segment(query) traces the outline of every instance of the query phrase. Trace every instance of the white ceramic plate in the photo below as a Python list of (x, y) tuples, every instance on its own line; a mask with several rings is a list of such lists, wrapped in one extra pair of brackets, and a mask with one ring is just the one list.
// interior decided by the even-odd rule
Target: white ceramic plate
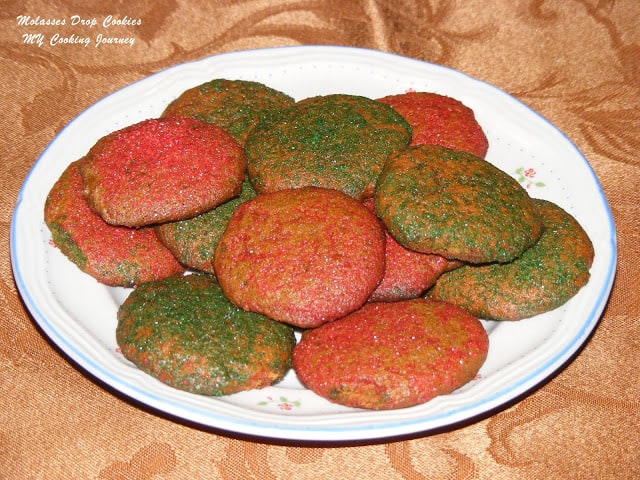
[[(11, 226), (11, 256), (16, 284), (29, 311), (47, 336), (81, 368), (130, 398), (178, 418), (240, 434), (299, 441), (337, 441), (366, 440), (427, 432), (485, 415), (530, 391), (573, 357), (596, 326), (612, 287), (616, 263), (616, 240), (613, 219), (602, 190), (590, 166), (573, 144), (549, 122), (515, 99), (496, 88), (446, 68), (382, 52), (344, 47), (304, 46), (237, 52), (215, 56), (162, 71), (116, 92), (93, 105), (71, 122), (51, 143), (32, 168), (20, 193)], [(128, 293), (126, 289), (104, 287), (80, 271), (51, 244), (49, 232), (43, 220), (43, 203), (50, 188), (69, 163), (81, 157), (102, 135), (161, 113), (166, 105), (184, 90), (214, 78), (256, 80), (300, 99), (317, 94), (346, 93), (376, 98), (409, 90), (430, 91), (455, 97), (473, 109), (490, 142), (487, 159), (522, 182), (533, 196), (554, 201), (578, 219), (594, 243), (595, 255), (590, 281), (573, 299), (555, 311), (514, 323), (484, 322), (490, 336), (490, 351), (478, 378), (457, 391), (412, 408), (380, 412), (352, 409), (332, 404), (303, 389), (292, 372), (277, 386), (217, 398), (185, 393), (165, 385), (138, 370), (118, 353), (115, 338), (116, 310)]]

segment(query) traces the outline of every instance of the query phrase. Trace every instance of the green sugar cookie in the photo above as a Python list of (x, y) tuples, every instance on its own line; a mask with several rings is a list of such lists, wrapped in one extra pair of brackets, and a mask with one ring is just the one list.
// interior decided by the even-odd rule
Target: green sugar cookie
[(252, 198), (256, 195), (249, 181), (245, 179), (240, 196), (233, 198), (209, 211), (189, 219), (161, 224), (155, 227), (155, 231), (159, 239), (173, 254), (182, 264), (190, 268), (214, 275), (213, 260), (215, 249), (220, 238), (225, 229), (232, 214), (240, 204)]
[(517, 320), (533, 316), (559, 307), (571, 298), (587, 283), (594, 254), (592, 243), (586, 233), (575, 219), (556, 204), (545, 200), (534, 200), (544, 225), (544, 230), (539, 240), (511, 263), (480, 265), (466, 265), (442, 275), (426, 295), (455, 304), (482, 318), (498, 320)]
[(294, 104), (294, 99), (286, 94), (255, 81), (220, 79), (214, 79), (185, 91), (168, 105), (162, 115), (163, 117), (178, 116), (188, 116), (214, 124), (228, 131), (240, 144), (244, 145), (249, 131), (261, 122), (268, 120), (283, 110)]
[(313, 97), (302, 100), (271, 122), (266, 123), (251, 132), (245, 146), (247, 155), (249, 176), (257, 192), (262, 193), (306, 186), (314, 186), (339, 190), (359, 200), (371, 195), (377, 178), (390, 151), (406, 146), (410, 140), (411, 130), (407, 122), (389, 106), (361, 96), (334, 94)]
[(394, 238), (402, 245), (409, 249), (472, 263), (505, 262), (513, 260), (538, 239), (542, 230), (542, 224), (534, 203), (524, 188), (513, 178), (488, 162), (470, 153), (457, 151), (434, 145), (421, 145), (394, 152), (390, 155), (378, 180), (374, 196), (376, 212)]
[(120, 307), (117, 314), (116, 338), (122, 354), (140, 369), (172, 387), (194, 393), (217, 396), (266, 387), (281, 379), (291, 367), (291, 355), (295, 340), (292, 328), (259, 314), (241, 310), (228, 301), (214, 278), (203, 274), (191, 274), (142, 284), (133, 291)]

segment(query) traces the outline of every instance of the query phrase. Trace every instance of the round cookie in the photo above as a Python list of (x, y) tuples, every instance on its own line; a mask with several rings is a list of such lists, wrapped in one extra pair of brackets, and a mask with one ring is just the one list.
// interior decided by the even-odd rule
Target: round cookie
[(168, 278), (139, 285), (121, 305), (117, 314), (116, 340), (123, 355), (140, 369), (172, 387), (194, 393), (217, 396), (266, 387), (282, 379), (291, 366), (291, 355), (295, 340), (292, 328), (258, 314), (241, 310), (228, 301), (214, 278), (202, 273)]
[(248, 174), (257, 192), (262, 193), (306, 186), (314, 186), (339, 190), (359, 200), (371, 195), (378, 175), (390, 151), (406, 146), (410, 140), (411, 130), (407, 122), (389, 106), (361, 96), (341, 94), (333, 94), (307, 98), (298, 102), (272, 122), (266, 123), (251, 131), (245, 146), (248, 163)]
[(473, 110), (458, 100), (450, 97), (430, 92), (422, 92), (411, 91), (400, 94), (390, 95), (379, 99), (380, 102), (390, 105), (404, 117), (412, 127), (412, 136), (411, 145), (431, 144), (439, 145), (456, 150), (472, 153), (479, 157), (484, 158), (488, 149), (488, 141), (482, 128), (477, 121)]
[(173, 254), (182, 264), (190, 268), (214, 275), (213, 260), (215, 248), (222, 234), (226, 228), (231, 215), (240, 204), (254, 197), (256, 194), (249, 181), (245, 179), (240, 195), (216, 207), (209, 211), (192, 218), (175, 222), (168, 222), (154, 227), (159, 239)]
[(489, 341), (481, 322), (462, 309), (444, 302), (422, 299), (412, 299), (391, 303), (377, 302), (368, 304), (343, 318), (303, 333), (293, 352), (293, 366), (299, 380), (313, 392), (333, 402), (351, 407), (380, 410), (403, 408), (423, 403), (439, 395), (450, 393), (473, 379), (486, 359)]
[(304, 328), (314, 327), (342, 316), (358, 308), (365, 303), (384, 274), (384, 231), (376, 216), (359, 202), (345, 194), (336, 190), (313, 187), (304, 187), (259, 195), (239, 206), (235, 211), (215, 250), (214, 261), (215, 273), (227, 297), (235, 304), (246, 310), (262, 313), (276, 320)]
[(434, 145), (419, 145), (391, 153), (378, 180), (375, 193), (375, 210), (392, 236), (404, 247), (425, 253), (430, 253), (471, 263), (509, 262), (538, 240), (542, 229), (542, 224), (533, 201), (526, 191), (517, 181), (501, 170), (475, 155)]
[(70, 164), (51, 188), (45, 201), (44, 212), (44, 219), (51, 233), (54, 245), (80, 269), (105, 285), (130, 287), (137, 284), (177, 274), (184, 270), (171, 253), (158, 239), (151, 228), (135, 229), (109, 225), (99, 216), (91, 210), (84, 198), (82, 179), (79, 170), (84, 158)]
[[(369, 302), (378, 301), (388, 302), (416, 298), (435, 283), (437, 279), (442, 273), (458, 267), (462, 262), (447, 259), (441, 256), (417, 252), (404, 248), (385, 230), (385, 272), (383, 278), (369, 299)], [(373, 198), (369, 198), (362, 203), (374, 212)]]
[(189, 218), (206, 211), (239, 194), (242, 182), (246, 175), (246, 158), (242, 149), (231, 135), (221, 128), (196, 119), (184, 117), (149, 119), (114, 132), (100, 139), (89, 151), (81, 169), (84, 185), (84, 193), (90, 206), (110, 224), (137, 227)]
[(189, 89), (185, 91), (168, 105), (162, 115), (163, 117), (176, 116), (188, 116), (214, 124), (228, 131), (240, 144), (244, 145), (249, 131), (261, 122), (267, 120), (295, 103), (294, 99), (288, 95), (258, 82), (242, 80), (214, 79), (198, 86)]
[(385, 262), (385, 273), (382, 280), (368, 301), (390, 302), (414, 298), (419, 296), (436, 283), (440, 275), (463, 264), (462, 262), (447, 259), (439, 255), (419, 253), (402, 247), (388, 233), (386, 239)]
[(507, 264), (467, 265), (441, 276), (427, 296), (453, 303), (482, 318), (498, 320), (517, 320), (533, 316), (559, 307), (576, 294), (588, 281), (594, 254), (592, 243), (586, 233), (573, 217), (556, 204), (545, 200), (534, 200), (544, 225), (544, 230), (539, 240), (516, 259)]

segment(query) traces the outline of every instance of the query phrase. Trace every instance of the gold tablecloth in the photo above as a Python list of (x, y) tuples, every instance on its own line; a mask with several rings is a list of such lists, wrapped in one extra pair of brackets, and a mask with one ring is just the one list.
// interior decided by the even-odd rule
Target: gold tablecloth
[[(4, 0), (0, 4), (1, 91), (0, 233), (5, 247), (0, 258), (0, 479), (17, 479), (291, 479), (366, 478), (379, 479), (640, 479), (639, 447), (640, 401), (640, 291), (637, 272), (640, 249), (640, 159), (640, 3), (636, 0), (395, 0), (251, 0), (239, 1), (177, 0), (110, 2)], [(70, 363), (43, 335), (23, 305), (13, 279), (9, 253), (10, 222), (19, 189), (34, 162), (64, 125), (100, 98), (147, 75), (173, 65), (224, 52), (265, 47), (312, 44), (343, 45), (381, 50), (448, 66), (499, 87), (539, 111), (567, 135), (585, 155), (600, 180), (614, 215), (618, 239), (618, 271), (610, 300), (592, 337), (571, 363), (537, 389), (491, 415), (454, 428), (408, 438), (344, 445), (299, 445), (242, 438), (166, 418), (107, 389)], [(119, 37), (128, 43), (96, 43), (101, 39)], [(62, 18), (67, 25), (52, 25)]]

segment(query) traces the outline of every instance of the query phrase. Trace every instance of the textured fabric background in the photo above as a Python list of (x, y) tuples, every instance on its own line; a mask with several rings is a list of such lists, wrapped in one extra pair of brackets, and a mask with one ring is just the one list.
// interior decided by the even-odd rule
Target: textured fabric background
[[(4, 247), (0, 256), (0, 479), (70, 479), (137, 480), (216, 478), (225, 479), (484, 479), (640, 479), (639, 447), (640, 403), (640, 294), (638, 273), (640, 246), (640, 159), (640, 3), (636, 0), (271, 0), (219, 1), (200, 0), (118, 1), (0, 0), (0, 125), (0, 235)], [(61, 128), (91, 104), (115, 90), (165, 67), (223, 52), (260, 47), (308, 44), (348, 45), (383, 50), (452, 67), (501, 88), (533, 107), (559, 127), (585, 154), (603, 185), (617, 224), (619, 259), (617, 279), (607, 308), (594, 335), (572, 363), (530, 395), (484, 419), (456, 429), (399, 441), (327, 448), (305, 447), (241, 440), (163, 418), (98, 385), (65, 360), (36, 327), (17, 295), (9, 258), (9, 226), (18, 191), (34, 161)], [(18, 15), (46, 18), (126, 16), (142, 19), (141, 25), (119, 28), (119, 33), (135, 38), (133, 46), (105, 45), (99, 48), (72, 45), (28, 44), (22, 34), (38, 30), (18, 25)], [(61, 34), (81, 33), (80, 27), (59, 28)], [(96, 25), (90, 35), (106, 32)], [(41, 28), (49, 36), (56, 27)]]

